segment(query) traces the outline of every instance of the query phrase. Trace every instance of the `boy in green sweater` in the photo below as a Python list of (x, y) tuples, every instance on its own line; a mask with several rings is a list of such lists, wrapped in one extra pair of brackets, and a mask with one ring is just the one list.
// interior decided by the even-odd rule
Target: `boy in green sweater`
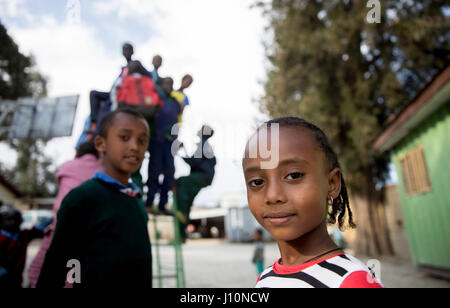
[(95, 140), (95, 146), (103, 158), (104, 173), (97, 172), (94, 177), (75, 188), (64, 198), (58, 215), (56, 228), (37, 283), (37, 287), (63, 287), (67, 282), (72, 283), (74, 287), (151, 287), (152, 279), (152, 265), (150, 241), (147, 228), (147, 214), (138, 201), (140, 190), (129, 181), (129, 177), (142, 164), (149, 141), (149, 128), (145, 118), (134, 110), (120, 109), (106, 115), (100, 123), (99, 134)]

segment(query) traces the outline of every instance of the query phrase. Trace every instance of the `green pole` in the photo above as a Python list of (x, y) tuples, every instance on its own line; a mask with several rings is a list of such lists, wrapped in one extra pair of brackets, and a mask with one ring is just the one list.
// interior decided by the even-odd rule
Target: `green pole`
[(156, 215), (153, 214), (153, 222), (155, 238), (155, 245), (154, 243), (156, 258), (157, 271), (158, 287), (161, 288), (162, 288), (162, 273), (160, 260), (159, 247), (159, 233), (157, 227), (157, 220)]
[(184, 268), (182, 254), (182, 242), (180, 230), (180, 224), (176, 214), (177, 208), (177, 198), (176, 196), (177, 192), (176, 185), (173, 190), (173, 211), (174, 215), (173, 219), (174, 223), (174, 238), (175, 258), (176, 270), (177, 288), (185, 288), (186, 283), (185, 282)]

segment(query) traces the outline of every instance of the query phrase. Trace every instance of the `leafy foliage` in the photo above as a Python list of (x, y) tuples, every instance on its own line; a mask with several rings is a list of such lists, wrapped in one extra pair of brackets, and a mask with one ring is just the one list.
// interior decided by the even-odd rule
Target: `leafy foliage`
[[(51, 160), (47, 157), (43, 153), (46, 142), (42, 140), (7, 140), (7, 134), (4, 134), (2, 139), (13, 149), (17, 152), (17, 160), (15, 165), (11, 169), (0, 165), (0, 172), (23, 193), (27, 196), (32, 197), (46, 197), (54, 194), (56, 186), (54, 170), (51, 167)], [(33, 57), (23, 55), (14, 41), (8, 34), (6, 29), (0, 22), (0, 97), (4, 99), (15, 100), (20, 97), (44, 97), (47, 93), (47, 79), (39, 73), (35, 66)], [(10, 114), (5, 123), (7, 125), (11, 118)]]
[(35, 96), (45, 96), (47, 82), (45, 78), (36, 70), (34, 60), (32, 56), (26, 56), (21, 53), (18, 46), (8, 34), (6, 29), (0, 21), (0, 43), (2, 47), (0, 50), (0, 97), (4, 99), (9, 99), (14, 100), (20, 97)]
[(377, 157), (372, 152), (372, 143), (387, 121), (406, 106), (414, 97), (449, 60), (450, 43), (450, 22), (443, 10), (446, 1), (381, 1), (380, 23), (368, 23), (366, 17), (372, 8), (366, 6), (368, 1), (308, 0), (273, 0), (268, 2), (259, 2), (269, 20), (268, 30), (272, 32), (273, 42), (267, 42), (267, 57), (271, 64), (265, 84), (265, 94), (260, 100), (261, 110), (272, 117), (296, 115), (312, 121), (326, 131), (338, 153), (344, 170), (349, 178), (349, 185), (357, 191), (365, 191), (387, 177), (387, 156)]
[[(448, 65), (450, 52), (450, 25), (448, 0), (385, 0), (381, 1), (347, 0), (268, 0), (255, 4), (262, 8), (268, 19), (267, 31), (272, 39), (266, 43), (269, 66), (265, 83), (265, 93), (260, 99), (260, 109), (271, 117), (298, 116), (307, 119), (323, 129), (329, 138), (338, 156), (351, 196), (357, 198), (358, 230), (355, 251), (369, 255), (394, 254), (381, 201), (384, 195), (375, 188), (385, 182), (388, 175), (389, 153), (378, 155), (371, 150), (374, 140), (399, 111), (403, 110), (437, 73)], [(379, 23), (370, 23), (367, 17), (379, 13)]]

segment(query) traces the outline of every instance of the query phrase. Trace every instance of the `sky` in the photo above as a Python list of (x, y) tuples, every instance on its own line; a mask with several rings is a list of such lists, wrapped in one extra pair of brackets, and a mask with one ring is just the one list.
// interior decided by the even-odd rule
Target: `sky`
[[(58, 166), (74, 157), (74, 146), (81, 132), (83, 123), (89, 112), (89, 90), (109, 91), (125, 62), (121, 54), (121, 47), (124, 42), (132, 43), (135, 51), (134, 58), (141, 61), (150, 71), (152, 55), (158, 54), (163, 57), (163, 64), (159, 72), (161, 76), (171, 76), (174, 80), (174, 87), (179, 88), (181, 77), (187, 72), (195, 78), (192, 86), (185, 91), (189, 98), (191, 105), (185, 109), (179, 138), (185, 145), (188, 155), (194, 152), (197, 132), (203, 124), (208, 124), (216, 131), (210, 142), (217, 156), (216, 175), (211, 186), (202, 190), (195, 200), (194, 205), (217, 206), (225, 196), (245, 194), (245, 185), (241, 167), (241, 159), (246, 141), (258, 122), (266, 118), (259, 111), (255, 102), (263, 93), (263, 82), (267, 66), (263, 44), (265, 37), (265, 21), (260, 10), (250, 6), (256, 1), (244, 0), (158, 0), (152, 1), (126, 0), (47, 0), (43, 1), (23, 0), (0, 0), (0, 19), (23, 53), (34, 56), (39, 71), (49, 79), (48, 97), (80, 94), (72, 136), (52, 139), (47, 145), (46, 152)], [(188, 174), (190, 169), (180, 158), (175, 157), (176, 177)], [(14, 154), (3, 147), (2, 151), (8, 153), (0, 158), (3, 163), (10, 164), (14, 161)], [(145, 179), (147, 171), (141, 170)]]

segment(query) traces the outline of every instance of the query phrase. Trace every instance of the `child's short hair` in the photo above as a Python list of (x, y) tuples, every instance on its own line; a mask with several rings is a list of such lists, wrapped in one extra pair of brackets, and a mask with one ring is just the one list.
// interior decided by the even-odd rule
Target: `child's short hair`
[[(341, 169), (338, 161), (338, 157), (332, 148), (330, 143), (324, 132), (320, 128), (305, 120), (297, 117), (280, 117), (266, 122), (259, 128), (265, 127), (269, 128), (272, 124), (277, 123), (281, 127), (295, 127), (309, 130), (312, 134), (319, 147), (323, 152), (327, 160), (330, 164), (330, 171), (336, 168)], [(344, 222), (345, 213), (348, 212), (348, 223), (351, 228), (355, 228), (356, 226), (353, 221), (353, 216), (350, 208), (348, 194), (343, 175), (341, 170), (341, 188), (339, 196), (333, 200), (332, 209), (329, 213), (328, 223), (335, 224), (337, 218), (339, 228), (342, 229)]]
[(152, 59), (152, 64), (155, 65), (155, 64), (160, 65), (162, 64), (162, 57), (159, 55), (155, 55)]
[(126, 48), (132, 50), (133, 50), (133, 45), (129, 42), (125, 42), (122, 44), (122, 48)]
[(13, 215), (20, 221), (22, 221), (23, 220), (21, 211), (11, 205), (4, 205), (0, 206), (0, 229), (2, 228), (1, 224), (2, 224), (3, 217), (6, 215)]
[(162, 77), (161, 80), (161, 82), (172, 82), (173, 83), (174, 82), (172, 77)]
[(120, 108), (112, 112), (111, 112), (104, 116), (100, 122), (99, 127), (98, 135), (101, 137), (106, 138), (109, 129), (112, 125), (117, 114), (121, 113), (125, 113), (136, 117), (145, 121), (146, 122), (145, 118), (142, 114), (135, 110), (130, 108), (124, 107), (125, 108)]
[(91, 142), (85, 142), (79, 145), (78, 149), (76, 153), (76, 158), (79, 158), (87, 154), (91, 154), (96, 156), (98, 159), (99, 155), (99, 154), (95, 147), (95, 146), (94, 142), (90, 141)]
[[(170, 93), (173, 89), (173, 78), (169, 77), (162, 77), (164, 78), (160, 78), (160, 86), (164, 93), (165, 93), (168, 95), (170, 95)], [(171, 83), (171, 84), (169, 87), (168, 84)]]
[(189, 80), (191, 82), (193, 82), (193, 78), (192, 75), (188, 74), (186, 74), (182, 77), (182, 81)]
[(128, 62), (128, 75), (130, 75), (134, 73), (144, 74), (145, 72), (145, 70), (143, 66), (140, 61), (136, 60), (135, 60)]

